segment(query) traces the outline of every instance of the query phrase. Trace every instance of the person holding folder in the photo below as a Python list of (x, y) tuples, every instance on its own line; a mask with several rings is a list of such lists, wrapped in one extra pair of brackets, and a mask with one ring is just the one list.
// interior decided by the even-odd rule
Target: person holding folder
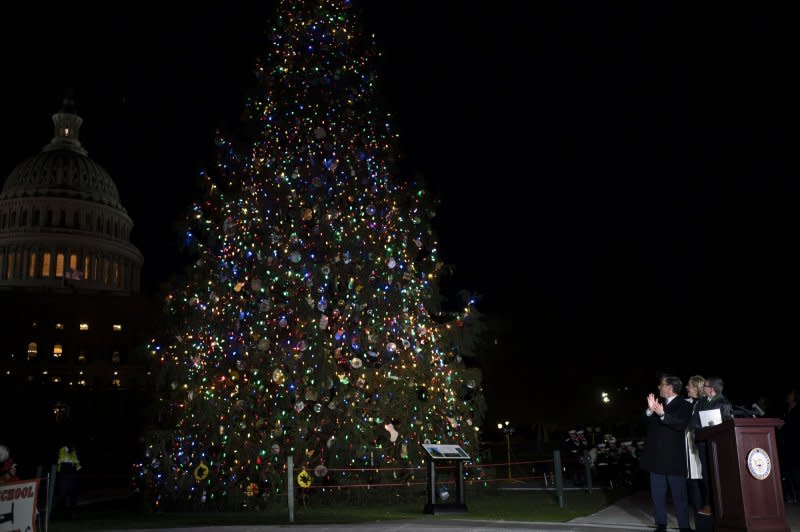
[[(710, 377), (704, 382), (703, 391), (705, 397), (701, 397), (696, 403), (690, 425), (695, 434), (703, 428), (716, 425), (733, 418), (733, 407), (730, 401), (722, 394), (724, 383), (720, 377)], [(703, 503), (697, 512), (702, 515), (711, 515), (711, 494), (708, 471), (707, 446), (706, 441), (695, 439), (697, 454), (701, 462), (702, 477), (698, 479), (700, 483), (700, 493)]]

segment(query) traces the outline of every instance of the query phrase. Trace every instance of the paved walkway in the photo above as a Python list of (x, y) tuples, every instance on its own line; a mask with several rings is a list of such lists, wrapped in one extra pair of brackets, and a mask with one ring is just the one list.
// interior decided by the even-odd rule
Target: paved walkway
[[(621, 531), (619, 532), (653, 530), (651, 510), (652, 506), (648, 492), (638, 492), (592, 515), (574, 519), (566, 523), (501, 521), (484, 521), (465, 519), (454, 519), (440, 520), (422, 519), (334, 525), (273, 525), (204, 527), (160, 529), (160, 532), (271, 532), (277, 530), (310, 531), (377, 530), (383, 531), (462, 532), (478, 532), (502, 530), (533, 530), (543, 532), (569, 531), (588, 532)], [(800, 531), (800, 504), (786, 505), (787, 519), (791, 530)], [(668, 519), (668, 527), (678, 530), (674, 512), (670, 511)], [(125, 532), (154, 532), (150, 530), (129, 530)]]
[[(568, 523), (572, 525), (617, 526), (619, 530), (652, 530), (654, 526), (652, 514), (652, 504), (649, 491), (640, 491), (628, 497), (624, 498), (592, 515), (574, 519)], [(800, 531), (800, 504), (785, 504), (787, 520), (791, 530)], [(668, 528), (677, 528), (677, 521), (671, 504), (668, 513)], [(695, 524), (692, 517), (692, 528)]]

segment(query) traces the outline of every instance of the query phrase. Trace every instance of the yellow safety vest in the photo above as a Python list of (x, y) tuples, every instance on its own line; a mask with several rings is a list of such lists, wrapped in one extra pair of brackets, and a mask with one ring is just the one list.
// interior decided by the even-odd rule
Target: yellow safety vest
[(66, 464), (74, 467), (74, 471), (79, 471), (81, 468), (80, 462), (75, 451), (71, 451), (67, 446), (60, 448), (58, 458), (57, 467), (57, 471), (61, 473), (62, 467), (61, 469), (62, 464)]

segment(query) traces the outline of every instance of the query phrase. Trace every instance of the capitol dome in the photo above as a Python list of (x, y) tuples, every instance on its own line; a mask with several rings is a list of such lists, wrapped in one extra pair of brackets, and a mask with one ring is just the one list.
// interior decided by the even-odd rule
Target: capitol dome
[(22, 162), (11, 172), (0, 193), (0, 290), (12, 288), (65, 288), (83, 290), (135, 293), (139, 291), (142, 254), (129, 241), (133, 223), (121, 203), (116, 185), (107, 172), (88, 156), (78, 139), (82, 118), (76, 114), (73, 101), (67, 99), (59, 112), (53, 115), (54, 137), (38, 154)]

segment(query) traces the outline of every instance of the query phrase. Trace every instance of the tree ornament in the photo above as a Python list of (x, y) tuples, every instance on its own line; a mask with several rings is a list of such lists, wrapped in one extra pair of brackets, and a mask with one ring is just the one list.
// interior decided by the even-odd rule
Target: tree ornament
[(194, 468), (194, 476), (197, 481), (202, 481), (207, 478), (209, 473), (209, 469), (205, 462), (201, 462)]
[(428, 391), (426, 387), (424, 386), (420, 386), (417, 390), (417, 396), (419, 400), (424, 402), (428, 400)]
[(389, 433), (391, 442), (395, 442), (398, 438), (399, 434), (392, 423), (387, 423), (383, 426)]

